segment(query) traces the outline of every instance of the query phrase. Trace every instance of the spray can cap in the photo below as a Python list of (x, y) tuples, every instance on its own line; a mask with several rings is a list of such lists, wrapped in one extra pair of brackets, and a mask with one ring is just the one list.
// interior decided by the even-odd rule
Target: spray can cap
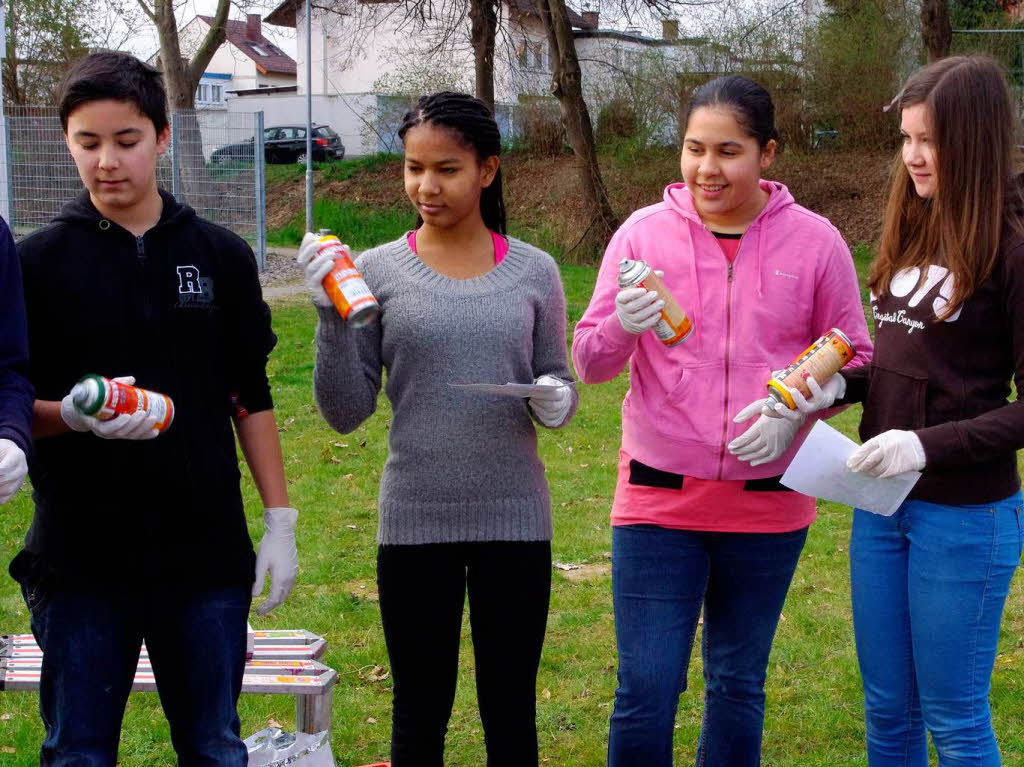
[(71, 392), (72, 403), (81, 412), (86, 415), (93, 415), (99, 410), (104, 399), (105, 395), (100, 377), (95, 375), (89, 375), (82, 378), (73, 388)]

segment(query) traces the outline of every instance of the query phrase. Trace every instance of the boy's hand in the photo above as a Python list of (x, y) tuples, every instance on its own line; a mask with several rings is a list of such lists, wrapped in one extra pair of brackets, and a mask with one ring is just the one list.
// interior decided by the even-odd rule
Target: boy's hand
[(303, 270), (305, 283), (314, 303), (323, 307), (329, 307), (333, 304), (325, 291), (322, 284), (324, 279), (333, 267), (333, 259), (325, 254), (320, 256), (318, 252), (321, 242), (308, 232), (304, 238), (304, 244), (298, 252), (297, 261)]
[(298, 562), (295, 533), (298, 510), (291, 508), (280, 507), (264, 509), (265, 534), (260, 543), (256, 561), (256, 576), (251, 596), (257, 597), (262, 593), (266, 574), (270, 572), (270, 590), (267, 600), (260, 605), (257, 611), (259, 615), (265, 615), (287, 599), (296, 581), (298, 568)]
[(23, 483), (28, 471), (26, 456), (23, 450), (13, 441), (6, 439), (0, 439), (0, 505), (6, 503), (17, 491)]
[[(120, 415), (108, 420), (103, 420), (84, 414), (76, 408), (70, 393), (61, 400), (60, 410), (62, 419), (73, 431), (80, 432), (90, 431), (103, 439), (148, 440), (159, 436), (161, 432), (155, 428), (159, 419), (142, 412)], [(112, 380), (134, 386), (135, 378), (131, 376), (123, 376)]]

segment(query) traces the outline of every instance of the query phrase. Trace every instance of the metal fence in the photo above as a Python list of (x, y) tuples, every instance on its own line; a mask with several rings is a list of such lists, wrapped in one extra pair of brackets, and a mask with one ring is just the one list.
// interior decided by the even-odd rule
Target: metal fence
[[(168, 152), (160, 158), (157, 169), (158, 184), (195, 209), (199, 215), (239, 234), (251, 244), (261, 269), (266, 265), (265, 195), (266, 190), (263, 143), (263, 113), (233, 113), (210, 110), (182, 110), (171, 114), (171, 142)], [(65, 142), (56, 107), (4, 106), (3, 148), (6, 156), (6, 183), (0, 183), (0, 202), (17, 237), (49, 223), (65, 202), (79, 193), (83, 187)]]

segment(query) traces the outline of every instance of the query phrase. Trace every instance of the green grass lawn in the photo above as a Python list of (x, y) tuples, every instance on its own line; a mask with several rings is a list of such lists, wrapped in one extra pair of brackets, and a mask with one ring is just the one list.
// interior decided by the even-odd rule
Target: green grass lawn
[[(310, 305), (293, 303), (275, 308), (274, 323), (279, 339), (270, 367), (292, 501), (302, 512), (298, 537), (301, 565), (299, 582), (287, 603), (269, 617), (251, 619), (255, 628), (307, 628), (328, 638), (325, 662), (340, 672), (334, 699), (332, 746), (339, 767), (352, 767), (388, 757), (391, 679), (370, 680), (374, 665), (388, 666), (375, 595), (375, 497), (385, 454), (390, 408), (382, 396), (378, 412), (352, 435), (335, 434), (323, 422), (311, 401), (314, 313)], [(547, 637), (538, 682), (541, 755), (544, 763), (557, 767), (603, 765), (616, 662), (609, 574), (609, 512), (619, 437), (619, 406), (627, 384), (624, 375), (610, 384), (581, 388), (581, 404), (574, 422), (563, 431), (541, 431), (540, 443), (551, 486), (555, 529), (554, 559), (592, 566), (579, 581), (555, 571)], [(851, 767), (864, 764), (862, 708), (851, 626), (847, 550), (851, 512), (845, 507), (822, 502), (786, 604), (770, 664), (764, 764), (773, 767)], [(1018, 576), (1005, 614), (991, 696), (996, 724), (1007, 767), (1024, 767), (1024, 588)], [(150, 767), (174, 764), (167, 726), (155, 694), (136, 694), (129, 701), (120, 753), (123, 767)], [(460, 681), (448, 736), (447, 765), (477, 767), (486, 763), (475, 696), (471, 647), (466, 640), (461, 656)], [(41, 732), (35, 693), (0, 694), (0, 765), (36, 765)], [(681, 696), (677, 720), (676, 756), (678, 765), (692, 764), (700, 721), (702, 682), (698, 651), (689, 674), (690, 689)], [(274, 720), (289, 729), (295, 724), (292, 698), (280, 696), (244, 696), (239, 704), (244, 736)], [(32, 517), (27, 491), (3, 510), (7, 522), (0, 537), (0, 560), (11, 560)], [(28, 631), (28, 615), (13, 580), (0, 577), (0, 628), (5, 634)], [(587, 304), (595, 275), (593, 268), (563, 268), (570, 320), (575, 323)], [(260, 506), (251, 478), (244, 473), (243, 487), (254, 539), (261, 535)], [(854, 435), (860, 411), (855, 407), (832, 421), (845, 433)], [(862, 248), (858, 261), (871, 256)]]

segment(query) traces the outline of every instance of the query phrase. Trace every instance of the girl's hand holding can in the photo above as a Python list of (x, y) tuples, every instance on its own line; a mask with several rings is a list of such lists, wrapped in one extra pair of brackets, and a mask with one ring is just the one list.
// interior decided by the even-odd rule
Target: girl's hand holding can
[(842, 375), (837, 373), (820, 386), (812, 375), (804, 380), (811, 394), (811, 399), (806, 398), (798, 389), (791, 387), (787, 388), (797, 409), (792, 410), (783, 403), (767, 397), (762, 411), (764, 415), (802, 421), (805, 416), (832, 407), (836, 400), (845, 396), (846, 382)]
[(632, 334), (639, 335), (653, 328), (660, 319), (664, 303), (655, 291), (650, 291), (643, 287), (622, 288), (615, 298), (616, 314), (621, 325), (625, 331)]
[(304, 238), (304, 243), (298, 252), (297, 261), (303, 269), (305, 285), (316, 305), (324, 307), (330, 307), (332, 303), (323, 286), (323, 280), (330, 272), (333, 267), (333, 260), (330, 256), (320, 253), (320, 243), (318, 237), (308, 232)]
[(572, 406), (572, 387), (560, 379), (547, 375), (542, 375), (533, 382), (537, 385), (546, 385), (560, 387), (549, 392), (538, 393), (528, 399), (529, 406), (539, 421), (549, 428), (556, 428), (563, 424)]

